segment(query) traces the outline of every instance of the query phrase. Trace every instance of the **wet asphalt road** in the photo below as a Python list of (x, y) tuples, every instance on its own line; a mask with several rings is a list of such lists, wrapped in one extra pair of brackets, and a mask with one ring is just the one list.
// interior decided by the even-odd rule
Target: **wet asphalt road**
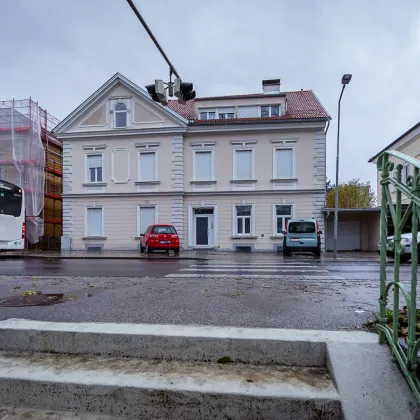
[(151, 260), (140, 259), (79, 259), (0, 259), (0, 275), (21, 275), (44, 276), (84, 276), (88, 277), (93, 276), (116, 277), (120, 276), (127, 277), (162, 277), (176, 270), (181, 266), (187, 264), (191, 264), (191, 260), (161, 259), (149, 259)]
[[(0, 259), (0, 297), (13, 296), (19, 297), (28, 290), (65, 294), (65, 303), (49, 306), (17, 307), (0, 307), (0, 319), (19, 318), (59, 321), (172, 323), (183, 324), (226, 325), (248, 327), (267, 327), (313, 329), (346, 329), (363, 328), (367, 320), (376, 311), (379, 292), (379, 263), (374, 260), (333, 262), (329, 260), (318, 260), (308, 257), (284, 259), (268, 255), (255, 255), (251, 257), (238, 255), (222, 259), (216, 257), (207, 261), (185, 260), (110, 260)], [(408, 287), (411, 267), (407, 264), (401, 267), (401, 279)], [(391, 276), (393, 270), (390, 264), (387, 271)]]

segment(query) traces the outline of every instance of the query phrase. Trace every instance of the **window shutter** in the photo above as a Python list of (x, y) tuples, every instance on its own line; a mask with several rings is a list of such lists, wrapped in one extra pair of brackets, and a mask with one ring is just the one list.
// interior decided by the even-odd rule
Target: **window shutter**
[(196, 180), (210, 180), (212, 179), (211, 156), (211, 152), (207, 151), (208, 152), (196, 152), (195, 154), (195, 158)]
[(143, 181), (152, 181), (156, 180), (156, 163), (155, 161), (156, 155), (155, 151), (150, 153), (141, 153), (140, 156), (140, 180)]
[(155, 223), (155, 211), (156, 211), (155, 207), (140, 207), (140, 234), (143, 234), (149, 226)]
[(293, 149), (276, 149), (276, 178), (293, 178)]
[(236, 161), (237, 179), (252, 179), (252, 150), (236, 150)]
[(89, 169), (94, 168), (98, 168), (102, 167), (102, 155), (89, 155), (88, 158), (88, 167)]
[(88, 233), (87, 231), (88, 236), (101, 236), (103, 235), (102, 228), (102, 208), (91, 208), (87, 209), (87, 227)]

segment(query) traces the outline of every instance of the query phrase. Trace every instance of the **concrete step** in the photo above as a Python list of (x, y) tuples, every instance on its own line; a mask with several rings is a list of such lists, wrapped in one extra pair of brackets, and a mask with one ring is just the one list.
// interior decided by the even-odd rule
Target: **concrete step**
[(335, 342), (348, 343), (358, 343), (362, 342), (375, 343), (377, 339), (376, 335), (364, 332), (294, 330), (221, 327), (142, 324), (78, 323), (61, 323), (11, 319), (0, 322), (0, 350), (9, 351), (26, 351), (123, 357), (162, 360), (207, 361), (214, 362), (227, 355), (235, 362), (257, 364), (279, 364), (289, 366), (326, 367), (327, 343)]
[[(0, 405), (38, 410), (53, 410), (52, 415), (68, 417), (46, 417), (49, 413), (42, 412), (33, 419), (67, 419), (89, 414), (84, 420), (106, 419), (110, 416), (128, 419), (232, 419), (328, 419), (369, 420), (420, 419), (420, 411), (403, 376), (391, 358), (389, 347), (378, 343), (378, 335), (364, 332), (287, 330), (200, 326), (81, 323), (56, 323), (13, 319), (0, 322)], [(221, 357), (229, 357), (233, 363), (225, 364), (216, 363)]]
[[(121, 417), (113, 416), (106, 416), (102, 414), (90, 414), (70, 412), (64, 412), (48, 410), (37, 410), (30, 408), (19, 408), (0, 406), (0, 420), (121, 420)], [(125, 418), (125, 420), (131, 419), (134, 420), (139, 420), (132, 418)]]
[(172, 419), (176, 420), (219, 419), (257, 420), (306, 419), (342, 419), (340, 399), (326, 369), (319, 368), (253, 365), (234, 363), (227, 364), (198, 362), (143, 360), (97, 356), (81, 356), (40, 353), (14, 353), (0, 352), (0, 405), (16, 407), (30, 407), (34, 409), (52, 410), (131, 417), (138, 419)]

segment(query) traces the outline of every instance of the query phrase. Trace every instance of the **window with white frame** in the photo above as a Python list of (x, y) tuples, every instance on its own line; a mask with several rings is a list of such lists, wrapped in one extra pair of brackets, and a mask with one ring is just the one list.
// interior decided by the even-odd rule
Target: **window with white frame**
[(294, 178), (294, 148), (281, 147), (283, 148), (274, 148), (274, 179)]
[(219, 113), (219, 119), (233, 119), (235, 114), (233, 113), (235, 112), (229, 112), (227, 113)]
[(137, 175), (138, 181), (157, 181), (157, 151), (144, 151), (142, 150), (138, 152), (138, 173)]
[(235, 235), (251, 235), (252, 231), (252, 205), (239, 205), (235, 207)]
[(234, 163), (235, 171), (234, 176), (236, 180), (249, 180), (253, 179), (253, 153), (254, 153), (253, 149), (237, 149), (233, 151), (235, 152), (234, 158), (235, 162)]
[(292, 205), (275, 205), (274, 208), (275, 212), (274, 217), (274, 224), (275, 222), (274, 231), (275, 235), (279, 235), (282, 234), (286, 227), (287, 222), (292, 218), (292, 212), (293, 208)]
[[(391, 177), (395, 179), (396, 181), (397, 177), (397, 170), (395, 167), (391, 173)], [(390, 192), (395, 192), (396, 190), (395, 186), (393, 186), (395, 185), (391, 183), (390, 182), (389, 187)]]
[(209, 181), (213, 179), (212, 168), (213, 164), (212, 160), (213, 158), (211, 150), (199, 150), (201, 151), (196, 150), (194, 153), (194, 180), (199, 181)]
[(139, 234), (144, 234), (147, 228), (151, 225), (155, 224), (156, 222), (156, 207), (154, 206), (139, 206)]
[(261, 117), (271, 117), (280, 116), (280, 105), (267, 105), (265, 106), (261, 106), (260, 109)]
[(221, 119), (233, 119), (235, 116), (235, 108), (233, 107), (221, 107), (217, 109), (218, 113), (218, 118)]
[(200, 111), (199, 114), (199, 119), (202, 120), (212, 120), (216, 119), (216, 109), (212, 110)]
[(87, 208), (86, 233), (88, 237), (104, 237), (103, 226), (104, 226), (103, 219), (103, 209), (95, 207), (96, 208)]
[(123, 128), (127, 127), (128, 117), (128, 113), (127, 106), (123, 103), (117, 103), (114, 108), (114, 128)]
[(103, 154), (86, 154), (87, 168), (87, 182), (92, 183), (98, 183), (103, 182)]
[(402, 182), (405, 183), (407, 182), (407, 180), (411, 173), (410, 172), (410, 167), (408, 163), (404, 163), (406, 164), (403, 164), (402, 175)]

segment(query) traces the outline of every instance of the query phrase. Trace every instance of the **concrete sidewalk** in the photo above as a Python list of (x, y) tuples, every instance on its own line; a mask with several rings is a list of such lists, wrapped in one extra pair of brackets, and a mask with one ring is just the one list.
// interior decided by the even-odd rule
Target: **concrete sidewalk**
[[(0, 258), (47, 258), (70, 259), (171, 259), (189, 259), (196, 260), (240, 258), (244, 260), (252, 260), (256, 259), (261, 260), (283, 259), (282, 253), (266, 252), (255, 252), (251, 253), (227, 251), (207, 250), (182, 250), (179, 255), (170, 255), (165, 252), (155, 252), (151, 254), (142, 254), (137, 251), (117, 251), (119, 250), (98, 252), (86, 251), (51, 251), (29, 250), (27, 251), (12, 251), (0, 252)], [(380, 261), (376, 252), (345, 252), (339, 253), (335, 261), (331, 252), (324, 252), (321, 256), (321, 260), (342, 262), (361, 261)], [(316, 258), (309, 254), (297, 254), (290, 257), (294, 259), (299, 259)]]

